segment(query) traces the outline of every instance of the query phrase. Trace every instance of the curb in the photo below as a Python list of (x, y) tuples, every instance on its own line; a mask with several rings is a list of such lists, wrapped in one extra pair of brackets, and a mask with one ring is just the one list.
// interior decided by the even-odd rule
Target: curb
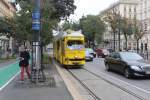
[(53, 59), (53, 64), (56, 68), (58, 72), (63, 80), (68, 90), (72, 96), (74, 100), (84, 100), (82, 96), (80, 95), (78, 91), (73, 84), (69, 79), (67, 74), (64, 72), (62, 70), (55, 62)]

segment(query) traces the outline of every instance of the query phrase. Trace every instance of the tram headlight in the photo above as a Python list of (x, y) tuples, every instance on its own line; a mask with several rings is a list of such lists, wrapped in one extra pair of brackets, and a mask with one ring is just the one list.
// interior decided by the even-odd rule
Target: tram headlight
[(78, 58), (78, 56), (75, 56), (75, 58)]

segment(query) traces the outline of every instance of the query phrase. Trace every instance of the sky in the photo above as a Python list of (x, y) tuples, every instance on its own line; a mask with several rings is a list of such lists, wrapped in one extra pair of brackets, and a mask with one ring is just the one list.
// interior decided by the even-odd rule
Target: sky
[(98, 14), (102, 11), (108, 7), (113, 3), (119, 0), (75, 0), (75, 5), (77, 6), (77, 10), (76, 8), (74, 15), (71, 15), (70, 18), (72, 20), (77, 20), (83, 16), (84, 15), (92, 14), (93, 15), (97, 15)]

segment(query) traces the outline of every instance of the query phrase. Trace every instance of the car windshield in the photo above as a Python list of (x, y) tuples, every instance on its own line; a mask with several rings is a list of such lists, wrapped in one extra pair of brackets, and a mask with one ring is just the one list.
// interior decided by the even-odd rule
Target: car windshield
[(83, 41), (75, 40), (69, 40), (67, 43), (67, 47), (72, 50), (79, 50), (84, 48)]
[(87, 47), (86, 52), (93, 53), (94, 52), (93, 49), (88, 48)]
[(143, 60), (143, 59), (139, 54), (130, 52), (123, 52), (125, 53), (120, 53), (122, 59), (126, 61), (130, 61)]
[(86, 48), (86, 55), (90, 54), (90, 53)]

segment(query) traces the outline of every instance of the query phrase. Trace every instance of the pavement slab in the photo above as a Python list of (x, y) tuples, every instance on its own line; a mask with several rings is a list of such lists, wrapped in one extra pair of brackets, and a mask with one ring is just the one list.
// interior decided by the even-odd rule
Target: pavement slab
[(29, 79), (28, 80), (26, 75), (25, 78), (24, 82), (21, 82), (19, 78), (20, 77), (19, 75), (6, 87), (1, 91), (0, 92), (0, 100), (73, 100), (72, 96), (71, 95), (67, 89), (63, 81), (57, 72), (57, 71), (53, 65), (47, 65), (44, 71), (46, 75), (47, 79), (46, 82), (42, 83), (36, 84), (31, 83)]

